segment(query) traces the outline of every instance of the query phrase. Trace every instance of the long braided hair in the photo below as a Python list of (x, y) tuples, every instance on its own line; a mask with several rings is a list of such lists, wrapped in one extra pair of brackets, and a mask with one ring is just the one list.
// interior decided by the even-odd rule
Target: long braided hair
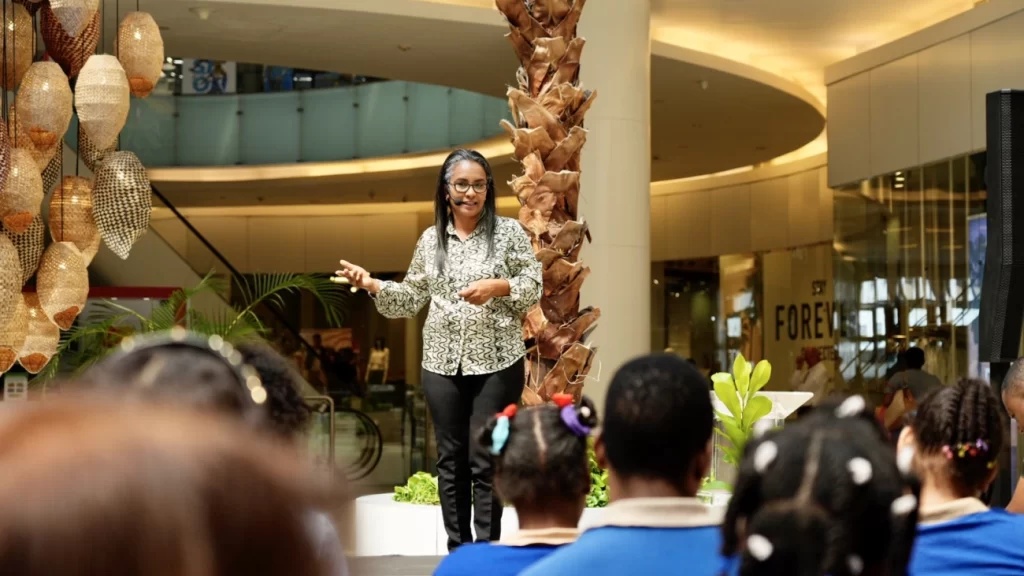
[(762, 576), (784, 574), (792, 576), (904, 576), (916, 530), (919, 483), (900, 469), (879, 425), (865, 410), (865, 401), (857, 395), (841, 403), (827, 403), (798, 422), (748, 443), (740, 466), (738, 482), (723, 525), (723, 553), (728, 557), (741, 555), (740, 576)]

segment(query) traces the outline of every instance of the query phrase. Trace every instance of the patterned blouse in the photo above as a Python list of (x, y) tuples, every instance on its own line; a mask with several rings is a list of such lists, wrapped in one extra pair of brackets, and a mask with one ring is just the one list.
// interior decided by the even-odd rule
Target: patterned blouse
[[(419, 239), (407, 274), (401, 283), (383, 281), (375, 299), (378, 312), (389, 318), (412, 317), (429, 301), (430, 306), (423, 332), (423, 369), (440, 375), (453, 376), (460, 371), (465, 375), (491, 374), (508, 368), (525, 355), (521, 323), (526, 312), (539, 301), (542, 290), (542, 266), (535, 256), (528, 236), (516, 220), (498, 216), (495, 231), (493, 257), (487, 258), (488, 240), (479, 227), (464, 240), (459, 239), (452, 223), (448, 225), (448, 257), (443, 274), (437, 274), (435, 263), (436, 228), (428, 228)], [(511, 295), (492, 299), (483, 305), (473, 305), (460, 298), (458, 293), (475, 281), (494, 278), (507, 279)]]

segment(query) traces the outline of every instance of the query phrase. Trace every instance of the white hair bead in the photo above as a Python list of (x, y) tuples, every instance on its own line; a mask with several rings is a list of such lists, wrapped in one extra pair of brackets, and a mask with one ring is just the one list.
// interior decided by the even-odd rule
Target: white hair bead
[(913, 460), (915, 452), (913, 447), (907, 446), (900, 450), (897, 456), (897, 467), (902, 474), (907, 475), (911, 473)]
[(755, 471), (759, 474), (763, 473), (770, 464), (774, 461), (778, 454), (778, 447), (776, 443), (770, 440), (764, 442), (758, 446), (754, 454), (754, 465)]
[(872, 467), (870, 462), (864, 458), (860, 457), (856, 457), (847, 462), (847, 468), (855, 485), (863, 485), (870, 481), (872, 477)]
[(904, 516), (909, 514), (914, 511), (918, 503), (917, 498), (911, 494), (906, 494), (894, 500), (891, 506), (891, 513), (898, 516)]
[(862, 573), (864, 567), (864, 563), (862, 559), (857, 555), (850, 555), (847, 559), (847, 565), (850, 571), (853, 576), (857, 576)]
[(856, 416), (864, 412), (866, 408), (866, 403), (863, 397), (859, 395), (855, 395), (845, 399), (835, 412), (836, 416), (840, 418), (847, 418)]
[(751, 556), (757, 560), (763, 562), (770, 558), (774, 550), (772, 543), (764, 536), (757, 534), (753, 534), (747, 538), (747, 549)]

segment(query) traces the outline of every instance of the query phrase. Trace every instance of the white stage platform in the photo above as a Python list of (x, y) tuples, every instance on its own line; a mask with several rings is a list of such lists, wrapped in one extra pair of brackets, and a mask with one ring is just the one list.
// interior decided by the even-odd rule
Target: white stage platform
[[(365, 496), (356, 499), (354, 508), (355, 516), (355, 556), (438, 556), (447, 554), (447, 536), (444, 530), (440, 507), (415, 505), (395, 502), (391, 493)], [(502, 534), (510, 534), (519, 529), (515, 508), (506, 507), (502, 519)], [(588, 509), (584, 510), (579, 526), (584, 527), (597, 522), (603, 509)], [(716, 506), (725, 504), (716, 500)]]

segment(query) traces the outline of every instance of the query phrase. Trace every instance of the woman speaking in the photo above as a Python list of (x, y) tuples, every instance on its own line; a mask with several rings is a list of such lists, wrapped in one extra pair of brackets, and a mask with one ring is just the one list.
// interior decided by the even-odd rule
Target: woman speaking
[(423, 332), (422, 385), (434, 425), (438, 456), (439, 491), (449, 550), (473, 541), (470, 509), (475, 517), (476, 541), (498, 541), (503, 507), (492, 491), (492, 464), (490, 455), (470, 438), (488, 419), (510, 404), (518, 402), (524, 386), (524, 354), (521, 321), (526, 312), (539, 301), (542, 289), (542, 268), (532, 250), (530, 239), (516, 220), (496, 216), (495, 188), (490, 167), (485, 158), (475, 151), (457, 150), (446, 158), (439, 175), (435, 199), (435, 224), (420, 236), (408, 271), (402, 283), (373, 279), (365, 269), (343, 260), (338, 274), (374, 297), (378, 311), (388, 318), (413, 317), (429, 300), (430, 306)]

